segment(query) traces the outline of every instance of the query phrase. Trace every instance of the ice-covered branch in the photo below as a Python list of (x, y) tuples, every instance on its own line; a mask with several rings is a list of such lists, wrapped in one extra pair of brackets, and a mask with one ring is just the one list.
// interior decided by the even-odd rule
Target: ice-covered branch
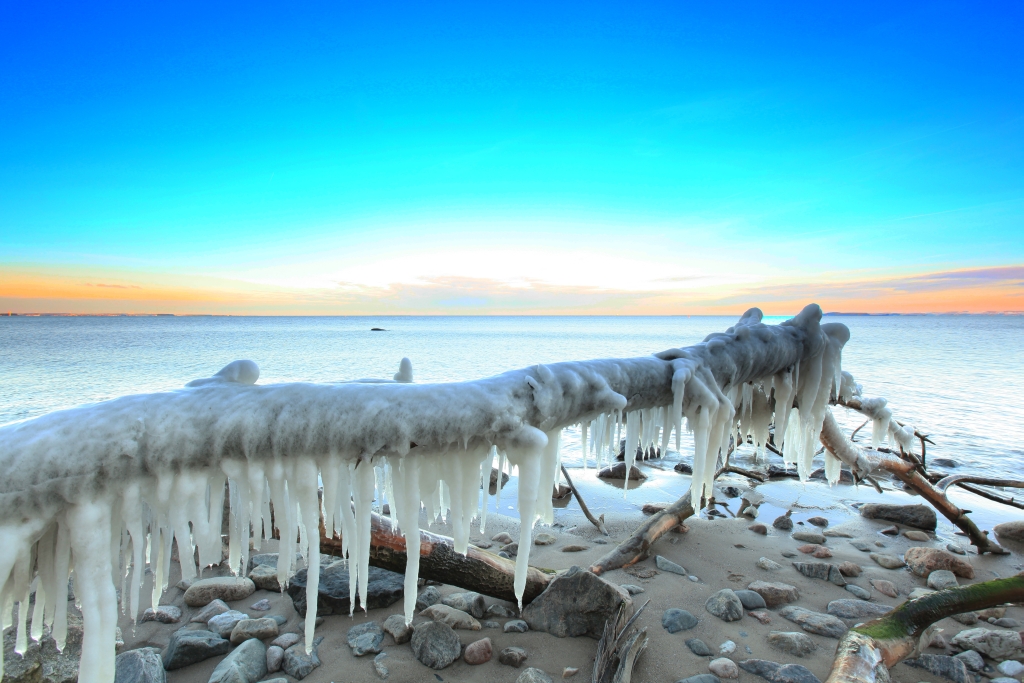
[[(6, 627), (13, 603), (28, 607), (30, 583), (39, 578), (32, 634), (40, 633), (45, 621), (62, 646), (66, 604), (57, 598), (73, 564), (86, 620), (81, 677), (101, 683), (113, 681), (114, 584), (122, 584), (122, 609), (138, 615), (142, 574), (148, 562), (155, 573), (153, 604), (166, 587), (173, 541), (186, 559), (198, 548), (199, 566), (220, 563), (225, 489), (230, 510), (229, 565), (234, 572), (245, 566), (250, 529), (256, 546), (271, 536), (269, 506), (272, 501), (282, 543), (278, 573), (283, 584), (293, 571), (296, 531), (309, 564), (308, 599), (315, 604), (318, 572), (319, 516), (323, 515), (329, 535), (340, 529), (352, 562), (354, 587), (365, 599), (372, 500), (386, 497), (408, 546), (406, 609), (410, 617), (415, 598), (421, 506), (433, 517), (451, 515), (455, 552), (466, 552), (470, 525), (480, 505), (477, 491), (494, 464), (518, 466), (521, 533), (514, 589), (524, 595), (533, 522), (553, 519), (549, 493), (559, 471), (559, 436), (563, 427), (580, 424), (599, 460), (610, 455), (624, 427), (628, 470), (640, 445), (667, 448), (672, 430), (679, 440), (684, 416), (695, 440), (693, 500), (710, 490), (719, 454), (737, 429), (764, 446), (774, 416), (777, 444), (794, 457), (806, 477), (831, 395), (841, 393), (840, 355), (850, 333), (842, 324), (820, 325), (821, 309), (812, 303), (793, 319), (776, 326), (762, 325), (760, 311), (752, 308), (729, 331), (709, 336), (703, 343), (646, 357), (539, 365), (472, 382), (412, 385), (412, 367), (404, 360), (394, 380), (331, 384), (257, 385), (258, 369), (252, 361), (236, 361), (211, 378), (194, 381), (182, 390), (126, 397), (51, 414), (0, 428), (0, 617)], [(307, 611), (307, 647), (311, 642), (316, 609)], [(197, 574), (195, 565), (185, 561), (181, 573), (186, 580)]]

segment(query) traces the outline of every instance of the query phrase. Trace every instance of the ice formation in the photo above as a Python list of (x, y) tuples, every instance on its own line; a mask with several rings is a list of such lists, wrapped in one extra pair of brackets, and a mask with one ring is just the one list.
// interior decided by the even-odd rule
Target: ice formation
[[(278, 572), (282, 584), (293, 574), (296, 550), (308, 558), (306, 641), (309, 648), (316, 612), (320, 518), (329, 534), (340, 530), (350, 562), (353, 593), (365, 604), (369, 558), (371, 507), (388, 499), (392, 518), (407, 537), (406, 617), (411, 620), (416, 594), (420, 513), (451, 520), (457, 552), (466, 552), (473, 517), (482, 514), (491, 468), (518, 467), (518, 506), (522, 522), (515, 580), (516, 595), (523, 596), (534, 521), (552, 521), (551, 489), (559, 474), (561, 429), (580, 424), (584, 445), (594, 453), (599, 466), (614, 458), (624, 430), (626, 466), (633, 467), (638, 447), (668, 447), (674, 430), (677, 449), (684, 419), (695, 440), (692, 497), (698, 506), (731, 439), (749, 437), (763, 450), (773, 421), (777, 443), (807, 476), (829, 399), (845, 390), (839, 359), (850, 333), (842, 324), (820, 324), (821, 309), (812, 303), (790, 321), (766, 327), (759, 309), (751, 309), (731, 328), (686, 349), (672, 349), (647, 357), (539, 365), (476, 381), (427, 385), (412, 384), (412, 364), (404, 358), (394, 379), (328, 384), (296, 383), (257, 386), (259, 368), (251, 361), (235, 361), (211, 378), (190, 382), (183, 390), (126, 397), (54, 413), (0, 428), (0, 621), (7, 627), (17, 602), (20, 651), (48, 625), (61, 648), (66, 634), (65, 587), (72, 569), (85, 623), (80, 679), (108, 683), (114, 678), (115, 586), (122, 586), (120, 608), (134, 617), (148, 604), (156, 605), (167, 584), (173, 541), (184, 559), (198, 552), (198, 568), (221, 562), (222, 511), (228, 506), (228, 564), (235, 573), (246, 568), (250, 536), (256, 549), (270, 534), (270, 503), (281, 538)], [(147, 564), (154, 574), (154, 588), (144, 603), (140, 588)], [(38, 595), (30, 624), (27, 607), (32, 586)], [(186, 560), (181, 575), (196, 576), (197, 566)]]

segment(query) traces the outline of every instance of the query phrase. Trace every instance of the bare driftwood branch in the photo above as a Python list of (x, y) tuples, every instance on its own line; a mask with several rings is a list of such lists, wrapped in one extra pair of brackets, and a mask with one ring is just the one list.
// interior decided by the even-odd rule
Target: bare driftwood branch
[(627, 619), (627, 611), (624, 604), (620, 606), (616, 614), (607, 620), (602, 636), (598, 643), (592, 675), (592, 683), (629, 683), (637, 659), (647, 645), (648, 640), (645, 628), (634, 632), (633, 626), (639, 616), (649, 604), (649, 599)]
[(682, 497), (669, 506), (653, 515), (625, 540), (591, 566), (589, 570), (598, 575), (608, 571), (628, 566), (649, 557), (651, 547), (660, 537), (680, 524), (695, 513), (691, 503), (690, 493), (688, 489)]
[(582, 511), (589, 521), (597, 527), (602, 534), (608, 536), (609, 534), (603, 522), (604, 516), (599, 519), (595, 518), (590, 511), (578, 490), (573, 483), (569, 474), (563, 464), (561, 471), (568, 485), (580, 506)]
[(950, 475), (943, 478), (935, 484), (935, 488), (944, 493), (951, 485), (964, 483), (975, 484), (979, 484), (987, 486), (994, 486), (1018, 488), (1024, 488), (1024, 481), (1019, 481), (997, 478), (982, 477), (963, 474), (964, 475)]
[[(455, 552), (453, 539), (419, 529), (420, 543), (419, 577), (434, 580), (514, 603), (516, 599), (514, 590), (515, 562), (470, 545), (465, 555)], [(405, 574), (407, 559), (405, 537), (391, 523), (389, 519), (371, 512), (371, 532), (370, 565)], [(553, 575), (531, 566), (528, 571), (526, 590), (523, 597), (523, 604), (531, 603), (547, 586)], [(321, 518), (320, 539), (320, 553), (343, 557), (341, 535), (328, 538)]]
[(1024, 601), (1024, 573), (1013, 577), (942, 590), (905, 603), (885, 616), (855, 627), (846, 633), (840, 641), (831, 672), (825, 683), (872, 683), (889, 680), (887, 669), (906, 658), (919, 653), (929, 627), (940, 619), (960, 613), (987, 608), (1005, 603)]

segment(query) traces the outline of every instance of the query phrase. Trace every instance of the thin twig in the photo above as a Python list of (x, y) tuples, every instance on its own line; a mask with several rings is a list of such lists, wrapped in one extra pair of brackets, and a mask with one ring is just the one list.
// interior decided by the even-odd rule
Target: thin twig
[(868, 419), (853, 431), (850, 437), (850, 441), (855, 441), (855, 438), (858, 432), (865, 426), (872, 421)]
[(581, 509), (589, 521), (596, 526), (603, 535), (608, 536), (610, 535), (603, 522), (603, 514), (601, 521), (593, 516), (579, 492), (574, 485), (570, 476), (564, 465), (561, 465), (561, 471), (570, 489), (580, 505)]

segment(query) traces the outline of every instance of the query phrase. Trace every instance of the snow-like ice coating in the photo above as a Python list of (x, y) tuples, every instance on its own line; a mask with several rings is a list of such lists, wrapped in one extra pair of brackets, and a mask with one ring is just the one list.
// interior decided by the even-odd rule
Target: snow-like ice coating
[[(777, 444), (806, 479), (830, 398), (851, 390), (841, 368), (841, 351), (850, 334), (843, 324), (820, 324), (822, 310), (814, 304), (778, 326), (763, 325), (761, 311), (752, 308), (728, 331), (710, 335), (700, 344), (644, 357), (540, 365), (476, 381), (426, 385), (413, 384), (412, 364), (404, 358), (394, 379), (325, 384), (297, 383), (258, 386), (259, 368), (251, 361), (235, 361), (210, 378), (192, 381), (183, 390), (125, 397), (54, 413), (0, 428), (0, 583), (0, 626), (10, 625), (14, 603), (19, 603), (19, 649), (40, 635), (45, 622), (62, 648), (66, 631), (66, 603), (62, 598), (72, 566), (85, 624), (80, 680), (108, 683), (114, 678), (115, 585), (122, 587), (120, 608), (136, 618), (143, 607), (140, 584), (147, 564), (155, 576), (149, 604), (156, 605), (167, 586), (173, 540), (185, 559), (198, 550), (199, 568), (219, 563), (225, 494), (229, 514), (228, 564), (236, 574), (247, 566), (250, 536), (255, 549), (270, 535), (270, 504), (281, 539), (278, 574), (283, 585), (295, 570), (295, 550), (308, 562), (306, 642), (309, 649), (316, 612), (320, 518), (329, 534), (340, 530), (350, 561), (352, 590), (365, 605), (370, 545), (370, 512), (374, 501), (389, 500), (392, 518), (407, 537), (406, 618), (411, 619), (418, 575), (420, 510), (451, 520), (456, 551), (464, 553), (493, 466), (519, 468), (518, 507), (522, 519), (514, 590), (522, 600), (534, 521), (554, 519), (550, 492), (559, 475), (561, 429), (578, 423), (599, 466), (614, 459), (624, 430), (627, 469), (633, 465), (638, 447), (668, 447), (674, 429), (677, 449), (684, 416), (695, 441), (692, 496), (696, 507), (711, 487), (717, 464), (732, 439), (750, 437), (762, 453), (774, 418)], [(32, 585), (38, 592), (31, 624), (26, 623)], [(182, 577), (195, 577), (197, 566), (184, 561)], [(830, 463), (829, 476), (838, 476), (838, 464)]]

